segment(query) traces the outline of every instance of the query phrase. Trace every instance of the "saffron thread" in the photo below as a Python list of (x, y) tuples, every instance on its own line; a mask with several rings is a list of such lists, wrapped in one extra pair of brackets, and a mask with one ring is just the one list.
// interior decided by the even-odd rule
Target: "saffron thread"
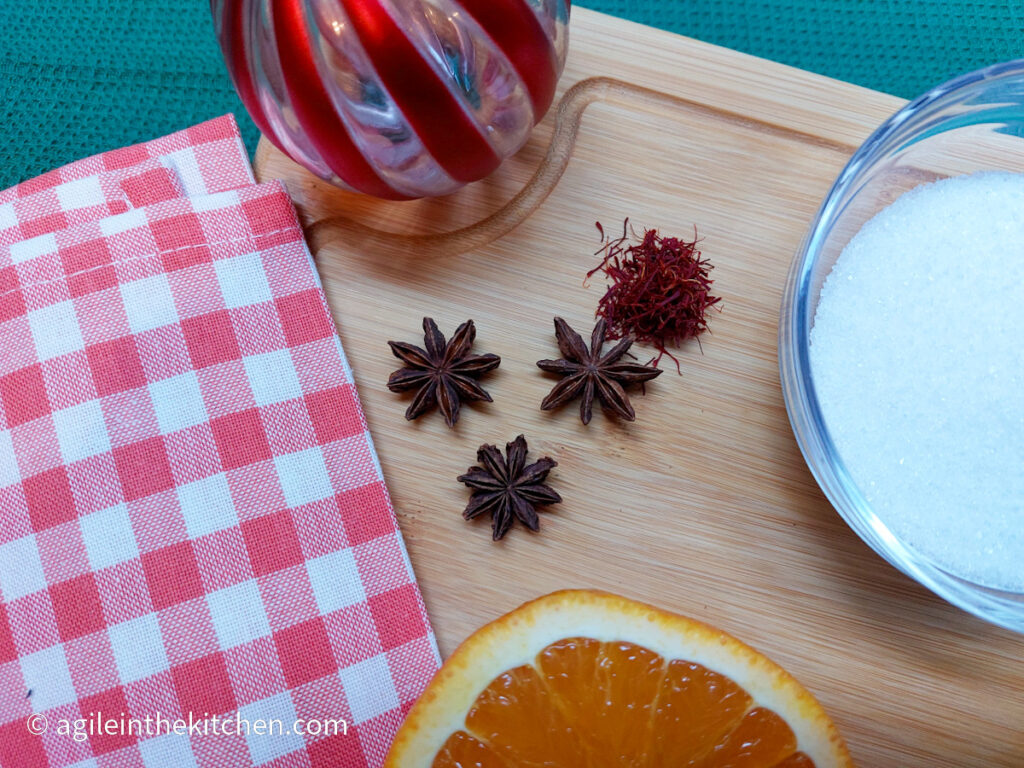
[(693, 240), (661, 236), (656, 229), (646, 229), (640, 237), (625, 218), (621, 237), (608, 238), (600, 222), (595, 222), (603, 243), (594, 256), (601, 256), (601, 263), (587, 273), (584, 285), (599, 271), (609, 280), (609, 287), (599, 301), (595, 316), (606, 320), (609, 340), (633, 336), (638, 342), (651, 344), (658, 353), (648, 364), (657, 366), (665, 355), (671, 358), (681, 374), (680, 361), (667, 347), (676, 348), (690, 338), (697, 338), (708, 329), (706, 309), (719, 304), (721, 297), (711, 295), (710, 271), (713, 267), (698, 248), (700, 241), (695, 227)]

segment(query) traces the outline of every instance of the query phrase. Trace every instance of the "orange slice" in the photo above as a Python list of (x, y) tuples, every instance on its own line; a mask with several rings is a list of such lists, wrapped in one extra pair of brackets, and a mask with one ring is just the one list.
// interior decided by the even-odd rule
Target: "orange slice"
[(696, 768), (828, 768), (853, 765), (838, 731), (813, 696), (780, 667), (732, 637), (707, 625), (620, 597), (592, 591), (563, 591), (532, 601), (477, 631), (455, 651), (411, 710), (392, 747), (385, 765), (394, 768), (520, 768), (624, 768), (692, 766)]

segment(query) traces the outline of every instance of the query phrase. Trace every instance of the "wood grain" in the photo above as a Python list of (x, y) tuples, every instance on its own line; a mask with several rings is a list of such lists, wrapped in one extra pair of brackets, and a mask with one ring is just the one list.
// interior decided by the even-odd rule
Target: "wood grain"
[[(807, 471), (789, 427), (779, 386), (776, 353), (778, 311), (788, 264), (822, 198), (854, 147), (902, 102), (892, 97), (576, 8), (573, 12), (571, 53), (560, 91), (584, 84), (543, 122), (528, 145), (493, 177), (443, 200), (390, 203), (350, 195), (317, 181), (264, 142), (256, 159), (260, 178), (284, 178), (306, 224), (441, 649), (446, 656), (472, 630), (528, 599), (564, 587), (596, 587), (641, 599), (720, 626), (777, 660), (814, 691), (838, 722), (861, 766), (1024, 766), (1024, 671), (1021, 638), (963, 614), (891, 568), (856, 537), (832, 509)], [(596, 219), (614, 230), (627, 215), (635, 223), (683, 235), (698, 227), (723, 303), (702, 343), (681, 350), (682, 376), (670, 370), (634, 397), (637, 423), (621, 424), (598, 414), (586, 429), (572, 408), (546, 415), (537, 406), (553, 382), (535, 367), (535, 360), (556, 355), (551, 320), (557, 313), (588, 332), (603, 285), (582, 285), (597, 246)], [(397, 363), (384, 343), (389, 339), (416, 340), (423, 315), (434, 316), (447, 334), (468, 317), (478, 322), (478, 350), (501, 354), (503, 366), (485, 382), (496, 402), (468, 409), (451, 432), (436, 415), (405, 423), (405, 401), (382, 386)], [(550, 479), (566, 502), (543, 516), (540, 536), (518, 528), (494, 545), (487, 526), (461, 520), (468, 492), (453, 479), (470, 465), (481, 442), (503, 443), (525, 432), (533, 455), (551, 455), (560, 463)]]

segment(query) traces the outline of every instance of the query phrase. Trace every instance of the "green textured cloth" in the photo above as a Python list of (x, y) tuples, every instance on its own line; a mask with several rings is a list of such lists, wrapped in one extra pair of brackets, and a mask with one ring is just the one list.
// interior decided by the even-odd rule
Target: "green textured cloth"
[[(232, 89), (217, 48), (207, 3), (195, 0), (0, 0), (0, 189), (85, 155), (157, 136), (230, 110), (237, 113), (250, 149), (258, 136)], [(583, 0), (585, 6), (909, 98), (956, 73), (1021, 55), (1024, 32), (1024, 4), (1013, 0)]]

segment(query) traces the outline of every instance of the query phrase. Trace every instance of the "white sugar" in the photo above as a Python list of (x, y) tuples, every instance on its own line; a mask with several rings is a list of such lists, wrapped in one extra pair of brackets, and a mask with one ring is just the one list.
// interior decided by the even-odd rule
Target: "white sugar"
[(846, 247), (823, 286), (811, 337), (811, 370), (826, 423), (846, 468), (879, 517), (905, 542), (947, 570), (975, 582), (1024, 593), (1024, 174), (981, 173), (947, 179), (915, 188), (870, 219)]

